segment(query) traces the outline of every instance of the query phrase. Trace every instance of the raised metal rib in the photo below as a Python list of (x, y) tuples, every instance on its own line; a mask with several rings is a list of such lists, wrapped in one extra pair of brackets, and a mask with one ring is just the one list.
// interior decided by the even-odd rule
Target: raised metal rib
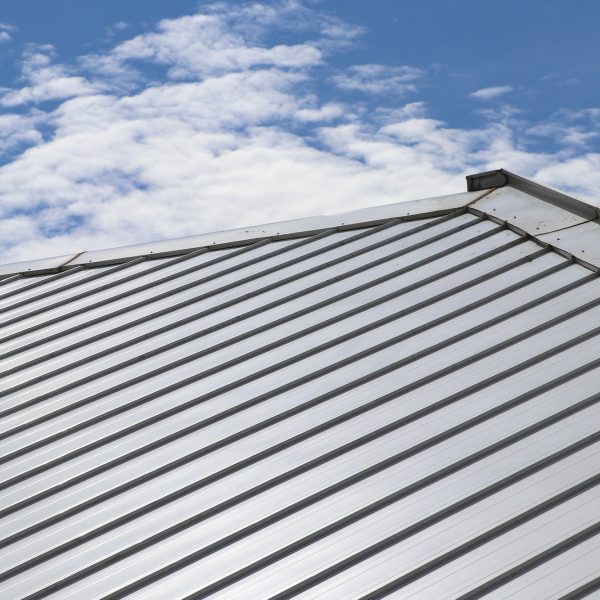
[[(600, 516), (591, 503), (597, 499), (600, 397), (597, 388), (600, 359), (594, 344), (600, 337), (598, 275), (568, 259), (498, 220), (464, 210), (403, 225), (401, 217), (355, 232), (332, 229), (275, 246), (265, 238), (256, 249), (218, 250), (189, 262), (189, 255), (131, 268), (125, 265), (71, 278), (36, 277), (27, 297), (10, 294), (1, 313), (13, 324), (3, 331), (15, 341), (0, 342), (2, 397), (0, 477), (4, 496), (0, 513), (0, 596), (19, 598), (147, 598), (216, 596), (282, 598), (348, 592), (378, 596), (431, 591), (476, 598), (524, 584), (528, 592), (557, 563), (567, 577), (562, 588), (578, 598), (595, 589), (589, 561), (569, 570), (569, 563), (598, 544), (579, 534)], [(534, 528), (559, 514), (572, 546), (560, 545)], [(516, 550), (473, 575), (464, 566), (507, 544)], [(143, 276), (156, 267), (156, 287)], [(443, 546), (430, 553), (434, 535)], [(526, 539), (528, 552), (514, 544)]]
[[(582, 373), (578, 372), (561, 377), (530, 392), (491, 409), (386, 460), (301, 500), (199, 551), (165, 567), (160, 573), (156, 572), (151, 579), (146, 579), (118, 592), (124, 595), (148, 584), (152, 581), (175, 571), (293, 514), (385, 469), (504, 413), (567, 381)], [(582, 449), (581, 445), (573, 445), (549, 456), (493, 484), (471, 496), (442, 510), (412, 527), (411, 535), (449, 516)], [(60, 586), (52, 585), (53, 590), (65, 587), (97, 571), (105, 568), (141, 550), (164, 540), (231, 507), (228, 503), (212, 510), (200, 513), (128, 548), (62, 580)], [(356, 513), (344, 520), (338, 522), (337, 528), (346, 527), (349, 523), (390, 505), (409, 494), (456, 471), (456, 465), (451, 465), (442, 471), (398, 491)], [(600, 402), (600, 394), (596, 394), (566, 409), (534, 427), (529, 428), (512, 437), (510, 443), (514, 443), (558, 421)], [(40, 556), (29, 562), (0, 575), (1, 582), (73, 547), (89, 541), (100, 534), (96, 533)], [(286, 597), (291, 597), (339, 571), (341, 567), (337, 566), (314, 578), (294, 587)], [(507, 446), (508, 441), (504, 440), (464, 460), (469, 464), (486, 457), (492, 453)], [(415, 421), (434, 411), (428, 410), (403, 418), (385, 428), (386, 433)], [(324, 424), (316, 429), (320, 431), (366, 412), (365, 407)], [(589, 437), (587, 444), (594, 443), (595, 437)], [(466, 465), (464, 461), (460, 461), (461, 469)], [(101, 532), (106, 533), (109, 529), (104, 527)]]
[[(281, 600), (292, 597), (339, 572), (347, 569), (356, 564), (413, 535), (452, 514), (459, 511), (491, 494), (500, 490), (539, 469), (539, 465), (533, 465), (523, 472), (515, 474), (464, 500), (448, 507), (428, 518), (420, 521), (335, 565), (311, 579), (300, 583), (288, 590), (274, 596), (272, 600)], [(363, 597), (370, 600), (383, 597), (447, 563), (489, 541), (495, 537), (551, 508), (600, 483), (600, 475), (596, 475), (585, 482), (558, 495), (494, 529), (487, 532), (413, 571), (391, 582), (386, 587)], [(216, 582), (186, 597), (186, 600), (205, 598), (289, 555), (335, 532), (400, 499), (422, 487), (423, 482), (419, 480), (418, 484), (403, 489), (375, 504), (364, 508), (254, 563), (224, 579)], [(558, 421), (578, 410), (575, 405), (485, 449), (479, 456), (478, 460)], [(456, 470), (455, 464), (439, 473), (434, 474), (436, 478), (445, 477)], [(580, 410), (600, 400), (599, 394), (582, 402)], [(596, 442), (600, 437), (600, 431), (586, 439), (587, 443)], [(462, 463), (460, 469), (475, 460), (473, 455)], [(112, 595), (106, 595), (106, 599), (120, 597), (124, 590)], [(562, 452), (554, 460), (565, 458)], [(541, 463), (547, 467), (545, 458)], [(566, 448), (566, 454), (573, 450)]]

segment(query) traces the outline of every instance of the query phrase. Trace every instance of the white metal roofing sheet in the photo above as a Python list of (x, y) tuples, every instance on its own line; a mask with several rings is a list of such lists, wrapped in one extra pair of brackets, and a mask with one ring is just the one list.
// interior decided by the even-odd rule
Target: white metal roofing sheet
[[(263, 240), (244, 246), (120, 264), (4, 282), (0, 287), (0, 596), (8, 598), (325, 598), (544, 596), (558, 578), (565, 595), (599, 588), (591, 561), (600, 539), (599, 419), (600, 415), (600, 281), (596, 273), (503, 224), (493, 205), (460, 209), (446, 215), (405, 221), (398, 211), (382, 223), (355, 230), (326, 229), (297, 239)], [(549, 231), (553, 216), (528, 216)]]

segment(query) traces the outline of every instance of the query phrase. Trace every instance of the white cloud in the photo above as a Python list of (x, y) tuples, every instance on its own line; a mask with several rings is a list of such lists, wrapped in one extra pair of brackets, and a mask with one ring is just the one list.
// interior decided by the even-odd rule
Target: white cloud
[(505, 85), (503, 86), (495, 86), (483, 88), (476, 91), (470, 94), (473, 97), (480, 100), (490, 100), (506, 94), (513, 90), (512, 86)]
[(100, 87), (91, 83), (83, 77), (71, 75), (64, 66), (53, 64), (54, 48), (49, 45), (30, 45), (24, 53), (21, 64), (22, 80), (27, 84), (18, 89), (6, 91), (0, 99), (0, 106), (11, 107), (29, 103), (37, 103), (49, 100), (53, 100), (94, 93)]
[(543, 122), (534, 124), (526, 130), (529, 135), (549, 139), (557, 143), (574, 147), (585, 147), (592, 141), (600, 137), (600, 109), (589, 109), (571, 110), (564, 109), (558, 111)]
[(343, 90), (357, 90), (372, 94), (389, 94), (402, 95), (416, 90), (415, 81), (426, 74), (420, 69), (408, 66), (391, 66), (376, 64), (352, 65), (343, 73), (333, 77), (334, 83)]
[[(165, 19), (158, 24), (157, 31), (137, 36), (120, 44), (112, 51), (110, 58), (116, 65), (132, 61), (147, 61), (168, 66), (168, 76), (173, 79), (184, 79), (213, 76), (237, 70), (248, 69), (259, 66), (265, 67), (300, 68), (321, 63), (321, 53), (314, 45), (307, 44), (285, 45), (281, 44), (268, 47), (262, 47), (246, 40), (245, 36), (235, 32), (235, 27), (228, 26), (234, 15), (226, 10), (223, 14), (197, 14), (174, 19)], [(254, 4), (251, 12), (261, 14), (260, 28), (264, 27), (264, 19), (268, 20), (273, 18), (266, 9), (259, 12), (260, 4)], [(249, 30), (257, 36), (257, 23)]]
[[(86, 55), (75, 65), (60, 64), (52, 47), (30, 47), (23, 61), (23, 85), (3, 95), (3, 103), (54, 98), (58, 103), (50, 108), (25, 106), (18, 114), (7, 112), (0, 119), (0, 150), (12, 159), (0, 168), (0, 251), (5, 262), (191, 234), (464, 190), (464, 174), (503, 166), (567, 189), (580, 185), (580, 174), (587, 170), (585, 196), (598, 188), (599, 158), (566, 141), (554, 154), (528, 151), (517, 136), (513, 112), (506, 112), (477, 131), (453, 128), (432, 117), (423, 101), (401, 104), (394, 98), (378, 96), (378, 109), (347, 100), (342, 90), (323, 101), (316, 92), (324, 73), (332, 73), (327, 54), (352, 42), (355, 29), (296, 2), (236, 4), (205, 5), (198, 14), (160, 22), (155, 30), (127, 40), (102, 55)], [(379, 94), (382, 85), (395, 86), (397, 95), (424, 75), (417, 68), (360, 65), (342, 75), (358, 77), (371, 94)], [(138, 65), (146, 62), (166, 68), (168, 75), (151, 80)], [(269, 38), (269, 30), (295, 29), (294, 43)]]

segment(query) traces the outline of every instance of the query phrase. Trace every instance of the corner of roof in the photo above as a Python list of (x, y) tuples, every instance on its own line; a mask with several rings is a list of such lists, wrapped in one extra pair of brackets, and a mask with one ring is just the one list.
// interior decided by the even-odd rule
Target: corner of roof
[(555, 189), (501, 168), (499, 169), (466, 176), (468, 191), (480, 191), (508, 186), (530, 195), (587, 220), (594, 220), (600, 218), (600, 208)]
[(491, 219), (505, 223), (535, 238), (538, 242), (551, 247), (556, 251), (596, 271), (600, 270), (600, 208), (592, 204), (503, 169), (467, 175), (467, 189), (472, 192), (490, 190), (488, 194), (470, 205), (469, 210), (474, 213), (487, 215)]

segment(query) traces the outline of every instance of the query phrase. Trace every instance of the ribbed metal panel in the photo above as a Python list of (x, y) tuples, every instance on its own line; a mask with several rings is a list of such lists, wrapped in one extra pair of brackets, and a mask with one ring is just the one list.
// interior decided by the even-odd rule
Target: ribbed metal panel
[(597, 274), (500, 224), (462, 209), (443, 217), (404, 221), (400, 218), (359, 230), (330, 229), (304, 238), (259, 241), (248, 245), (150, 260), (137, 258), (123, 264), (0, 280), (0, 589), (2, 598), (238, 598), (579, 598), (598, 589), (600, 541), (600, 283)]

